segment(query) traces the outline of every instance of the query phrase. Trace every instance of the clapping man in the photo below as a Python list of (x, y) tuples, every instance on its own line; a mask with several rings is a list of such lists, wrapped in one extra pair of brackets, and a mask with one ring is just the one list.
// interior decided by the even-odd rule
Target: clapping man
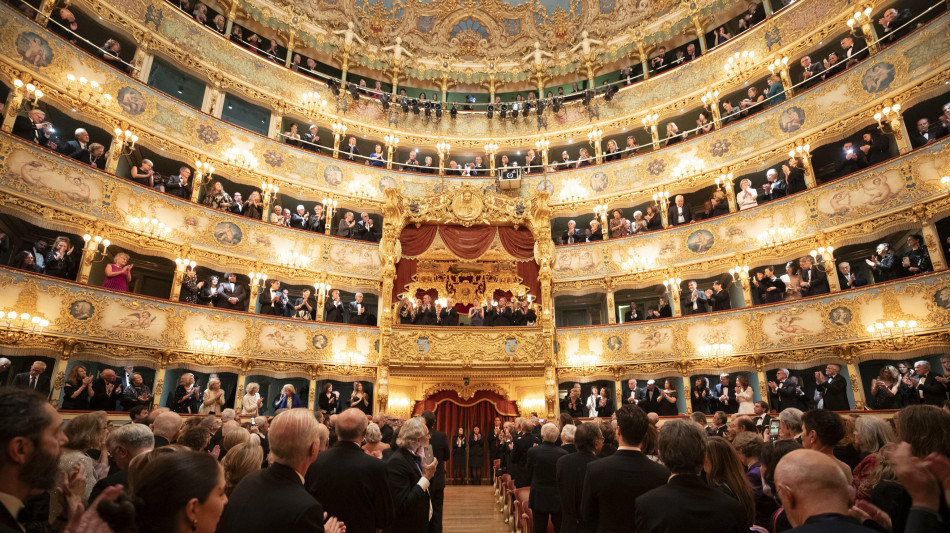
[(688, 290), (684, 292), (681, 303), (683, 315), (691, 315), (704, 313), (707, 311), (706, 304), (706, 294), (702, 291), (698, 290), (697, 281), (691, 280), (688, 284)]
[(96, 411), (115, 411), (117, 403), (121, 397), (123, 390), (114, 370), (110, 369), (106, 369), (101, 372), (100, 377), (93, 381), (93, 392), (94, 394), (90, 400), (90, 409)]
[(357, 325), (367, 325), (367, 311), (365, 306), (363, 303), (363, 293), (356, 293), (354, 297), (356, 299), (349, 304), (349, 323)]
[(638, 405), (645, 398), (643, 390), (638, 388), (636, 379), (630, 379), (628, 382), (628, 387), (630, 392), (629, 395), (625, 401), (626, 403), (634, 405)]
[(838, 274), (839, 285), (841, 290), (845, 290), (859, 287), (867, 285), (867, 280), (863, 277), (851, 271), (850, 263), (846, 262), (842, 262), (838, 266), (839, 273)]
[(830, 289), (826, 274), (816, 266), (813, 257), (809, 255), (802, 257), (799, 261), (801, 268), (801, 292), (803, 296), (811, 296), (829, 293)]
[(827, 364), (824, 373), (817, 371), (815, 373), (817, 388), (821, 396), (822, 408), (834, 411), (846, 411), (851, 409), (850, 401), (848, 400), (847, 393), (848, 384), (846, 379), (840, 373), (840, 365), (834, 364)]
[(325, 302), (325, 321), (336, 323), (348, 323), (347, 312), (340, 298), (339, 290), (335, 289), (331, 291), (331, 299)]

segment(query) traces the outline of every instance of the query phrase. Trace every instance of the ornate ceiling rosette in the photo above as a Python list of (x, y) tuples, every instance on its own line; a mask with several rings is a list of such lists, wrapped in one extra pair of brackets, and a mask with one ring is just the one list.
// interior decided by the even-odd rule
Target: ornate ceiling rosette
[(373, 47), (355, 52), (365, 56), (364, 64), (372, 64), (384, 58), (378, 51), (381, 47), (391, 45), (396, 37), (401, 37), (404, 46), (413, 53), (413, 59), (423, 60), (449, 55), (457, 62), (494, 58), (521, 61), (522, 56), (534, 49), (534, 42), (540, 42), (542, 49), (552, 53), (566, 52), (580, 39), (580, 31), (586, 28), (592, 37), (607, 38), (627, 32), (629, 28), (663, 15), (680, 3), (676, 0), (500, 0), (306, 0), (299, 2), (288, 0), (272, 0), (283, 8), (292, 8), (319, 25), (336, 29), (343, 29), (348, 22), (353, 22), (357, 33)]

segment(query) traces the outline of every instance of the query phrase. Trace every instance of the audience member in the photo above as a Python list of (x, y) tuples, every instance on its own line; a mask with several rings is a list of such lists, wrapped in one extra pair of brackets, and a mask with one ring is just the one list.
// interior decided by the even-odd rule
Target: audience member
[(429, 477), (430, 485), (428, 489), (432, 511), (428, 529), (429, 533), (442, 533), (442, 512), (444, 499), (445, 479), (445, 464), (449, 457), (449, 447), (448, 438), (444, 432), (435, 429), (436, 415), (431, 411), (423, 411), (422, 416), (425, 422), (429, 438), (428, 443), (431, 448), (432, 457), (436, 460), (434, 476)]
[(832, 459), (844, 475), (849, 485), (853, 483), (852, 471), (848, 465), (834, 457), (833, 450), (840, 440), (845, 437), (845, 428), (840, 416), (828, 410), (822, 409), (815, 409), (802, 414), (802, 444), (803, 448), (820, 452)]
[(118, 471), (98, 481), (92, 489), (89, 500), (94, 501), (100, 493), (109, 487), (117, 485), (128, 486), (128, 466), (135, 457), (152, 451), (154, 444), (154, 437), (149, 428), (141, 424), (132, 424), (123, 425), (111, 430), (107, 438), (107, 449), (110, 459), (115, 462)]
[(50, 396), (50, 376), (45, 374), (47, 366), (45, 362), (41, 361), (35, 361), (31, 366), (29, 372), (20, 373), (15, 375), (12, 384), (14, 388), (30, 389), (45, 397)]
[(397, 448), (386, 464), (390, 492), (394, 510), (390, 533), (419, 533), (430, 531), (430, 517), (434, 517), (434, 508), (430, 495), (430, 485), (438, 467), (443, 462), (434, 457), (431, 461), (426, 462), (426, 449), (430, 436), (426, 421), (421, 417), (413, 417), (403, 424), (396, 439)]
[(562, 511), (558, 494), (557, 475), (557, 465), (560, 458), (567, 455), (567, 451), (557, 446), (555, 442), (558, 437), (558, 427), (552, 423), (546, 423), (541, 430), (542, 443), (527, 451), (527, 475), (531, 480), (528, 506), (533, 512), (534, 533), (546, 533), (550, 522), (553, 526), (555, 531), (562, 531)]

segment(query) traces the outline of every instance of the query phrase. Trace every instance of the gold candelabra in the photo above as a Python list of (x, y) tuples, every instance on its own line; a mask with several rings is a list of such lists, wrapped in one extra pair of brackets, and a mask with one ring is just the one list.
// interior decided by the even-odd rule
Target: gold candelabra
[(719, 343), (714, 343), (712, 344), (704, 344), (699, 346), (698, 349), (699, 354), (704, 357), (719, 357), (731, 354), (735, 348), (731, 344)]
[(542, 165), (545, 173), (547, 172), (548, 162), (548, 152), (550, 145), (550, 141), (545, 138), (540, 138), (535, 144), (538, 151), (541, 157), (542, 161)]
[(451, 150), (451, 145), (443, 140), (440, 140), (435, 146), (437, 150), (439, 158), (439, 175), (444, 176), (445, 172), (445, 159), (449, 154)]
[(866, 328), (872, 339), (876, 339), (884, 343), (894, 349), (900, 349), (906, 346), (913, 340), (913, 336), (918, 324), (916, 320), (899, 320), (895, 321), (891, 320), (878, 321)]
[(283, 266), (294, 269), (302, 269), (308, 267), (311, 260), (307, 255), (294, 252), (286, 252), (279, 255), (278, 262)]
[(207, 355), (221, 355), (229, 352), (231, 348), (230, 344), (219, 339), (219, 335), (215, 334), (210, 338), (201, 338), (192, 340), (192, 349), (196, 354)]
[(901, 105), (898, 103), (892, 103), (889, 98), (882, 105), (875, 109), (873, 116), (876, 121), (881, 132), (885, 134), (893, 134), (900, 138), (902, 131)]
[(741, 52), (737, 52), (732, 56), (730, 56), (724, 66), (726, 73), (731, 76), (738, 76), (750, 71), (755, 64), (755, 51), (743, 51)]
[(659, 144), (659, 135), (657, 127), (658, 123), (659, 114), (655, 112), (650, 112), (645, 118), (641, 119), (645, 129), (650, 133), (652, 142), (654, 149), (657, 149)]
[(563, 183), (560, 189), (559, 198), (561, 202), (571, 204), (572, 206), (584, 201), (588, 198), (588, 193), (586, 188), (575, 179), (571, 179)]
[(746, 264), (745, 266), (738, 266), (729, 269), (729, 273), (732, 278), (733, 282), (736, 283), (741, 287), (744, 282), (748, 281), (749, 277), (749, 268)]
[(671, 278), (663, 280), (663, 284), (665, 288), (669, 293), (671, 297), (671, 299), (676, 300), (681, 292), (681, 287), (682, 279), (676, 278), (671, 277)]
[[(89, 234), (84, 234), (83, 237), (84, 242), (83, 255), (83, 259), (86, 259), (87, 255), (90, 257), (89, 262), (98, 260), (107, 255), (107, 250), (111, 243), (109, 240), (98, 235), (92, 236)], [(100, 243), (102, 247), (101, 252), (99, 248)]]
[(18, 79), (14, 79), (14, 89), (15, 95), (20, 97), (24, 101), (28, 102), (34, 107), (37, 105), (39, 100), (44, 96), (44, 92), (32, 83), (26, 83)]
[(760, 246), (767, 247), (774, 247), (792, 240), (794, 233), (792, 228), (781, 226), (776, 227), (772, 227), (767, 230), (760, 233), (757, 237)]
[(172, 228), (156, 218), (144, 217), (130, 217), (130, 223), (134, 230), (141, 234), (157, 238), (163, 239), (167, 238)]
[(589, 144), (594, 148), (596, 163), (602, 163), (602, 146), (603, 130), (599, 128), (594, 128), (587, 133)]
[(194, 202), (198, 202), (204, 179), (205, 180), (210, 180), (216, 168), (208, 162), (200, 159), (196, 159), (195, 164), (195, 174), (192, 180), (192, 196), (191, 200)]
[(496, 172), (495, 167), (495, 156), (499, 148), (498, 144), (492, 141), (487, 144), (483, 146), (489, 163), (490, 176), (495, 176)]
[(593, 209), (595, 216), (599, 218), (601, 226), (602, 233), (605, 239), (608, 238), (609, 233), (608, 230), (608, 223), (607, 219), (608, 211), (608, 204), (596, 204)]
[(719, 98), (720, 93), (718, 89), (713, 90), (708, 90), (701, 98), (704, 107), (711, 113), (713, 122), (717, 128), (721, 119), (719, 108)]
[(32, 317), (29, 313), (13, 310), (0, 314), (0, 328), (3, 332), (3, 342), (15, 344), (19, 342), (29, 335), (42, 333), (43, 329), (49, 326), (50, 321), (41, 316), (33, 315)]
[(321, 314), (318, 316), (322, 317), (322, 312), (324, 305), (325, 299), (331, 292), (331, 284), (327, 282), (321, 282), (314, 282), (315, 295), (317, 299), (317, 312)]
[(631, 248), (628, 252), (628, 257), (622, 262), (621, 267), (626, 271), (630, 273), (638, 273), (647, 271), (656, 268), (657, 264), (656, 259), (651, 257), (642, 257), (638, 255)]
[(104, 92), (100, 84), (94, 80), (89, 80), (82, 76), (78, 77), (71, 73), (66, 75), (67, 81), (66, 88), (69, 95), (76, 99), (78, 103), (104, 108), (109, 107), (115, 102), (112, 95)]
[(255, 172), (259, 166), (259, 160), (249, 150), (238, 148), (237, 146), (226, 149), (223, 155), (223, 159), (228, 163), (248, 172)]
[(715, 182), (717, 189), (723, 189), (727, 197), (731, 197), (734, 196), (733, 173), (723, 173), (715, 179)]
[(343, 124), (339, 119), (331, 124), (331, 129), (334, 137), (333, 152), (333, 157), (337, 159), (339, 152), (339, 148), (342, 136), (344, 135), (348, 128), (345, 124)]
[(301, 95), (302, 107), (304, 110), (312, 114), (320, 113), (324, 111), (328, 101), (316, 92), (306, 92)]
[(327, 196), (323, 201), (326, 222), (325, 227), (325, 234), (330, 235), (332, 231), (332, 221), (335, 210), (338, 204), (338, 201)]
[(112, 148), (114, 156), (116, 159), (120, 156), (130, 155), (134, 151), (136, 142), (138, 141), (138, 136), (133, 133), (130, 129), (114, 128), (114, 135), (113, 146)]
[(387, 148), (387, 169), (391, 169), (393, 164), (393, 154), (395, 149), (397, 148), (400, 141), (398, 137), (392, 132), (383, 137)]

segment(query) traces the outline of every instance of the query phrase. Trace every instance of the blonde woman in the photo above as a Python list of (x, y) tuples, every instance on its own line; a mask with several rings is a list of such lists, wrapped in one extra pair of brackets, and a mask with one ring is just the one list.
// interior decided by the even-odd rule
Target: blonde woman
[(215, 414), (223, 411), (225, 403), (225, 393), (221, 386), (220, 380), (216, 377), (209, 378), (208, 387), (204, 393), (203, 402), (199, 410), (199, 414)]
[(741, 189), (736, 198), (739, 209), (743, 210), (757, 206), (757, 191), (751, 187), (751, 181), (748, 179), (743, 179), (740, 183)]
[(736, 394), (736, 400), (739, 406), (738, 411), (739, 414), (754, 414), (754, 405), (753, 401), (754, 397), (753, 389), (750, 384), (749, 377), (745, 374), (741, 374), (737, 377)]
[(72, 277), (75, 265), (75, 259), (73, 256), (74, 249), (68, 237), (60, 236), (55, 239), (50, 251), (46, 253), (44, 265), (45, 270), (44, 273), (51, 276), (66, 279)]
[(120, 292), (129, 292), (129, 283), (132, 279), (131, 270), (133, 266), (130, 262), (130, 256), (126, 253), (122, 252), (115, 255), (114, 263), (110, 264), (105, 267), (105, 277), (101, 287)]
[(358, 381), (353, 383), (353, 390), (350, 399), (350, 408), (356, 408), (367, 414), (371, 414), (372, 410), (372, 406), (369, 395), (364, 391), (362, 383)]
[(379, 426), (375, 423), (369, 423), (367, 427), (364, 439), (365, 443), (362, 448), (365, 453), (380, 459), (384, 459), (389, 455), (386, 451), (391, 449), (390, 445), (382, 441), (382, 435)]
[(190, 373), (186, 373), (181, 376), (179, 385), (176, 389), (172, 404), (170, 407), (172, 411), (183, 414), (196, 414), (198, 407), (198, 403), (200, 396), (200, 391), (195, 382), (194, 374)]
[(216, 209), (224, 211), (231, 207), (233, 200), (231, 196), (225, 191), (220, 181), (215, 181), (211, 189), (207, 194), (203, 201), (203, 205)]
[(607, 162), (615, 161), (620, 159), (620, 152), (617, 144), (614, 139), (610, 139), (607, 143), (607, 149), (604, 156), (604, 160)]
[(680, 133), (678, 127), (675, 123), (671, 122), (667, 124), (666, 133), (666, 146), (669, 146), (678, 143), (682, 141), (687, 137), (687, 133)]
[(263, 462), (263, 450), (261, 446), (249, 442), (238, 444), (231, 448), (221, 462), (225, 475), (226, 484), (225, 491), (229, 496), (237, 484), (246, 476), (261, 469)]
[(263, 399), (259, 393), (260, 387), (258, 383), (252, 382), (246, 385), (246, 393), (243, 398), (241, 416), (258, 416), (259, 410), (262, 407)]
[(282, 389), (281, 394), (276, 399), (274, 403), (275, 409), (291, 409), (300, 407), (304, 407), (304, 404), (296, 393), (295, 387), (291, 384), (285, 384)]
[(270, 222), (279, 225), (283, 225), (283, 208), (279, 205), (274, 205), (274, 211), (270, 215)]

